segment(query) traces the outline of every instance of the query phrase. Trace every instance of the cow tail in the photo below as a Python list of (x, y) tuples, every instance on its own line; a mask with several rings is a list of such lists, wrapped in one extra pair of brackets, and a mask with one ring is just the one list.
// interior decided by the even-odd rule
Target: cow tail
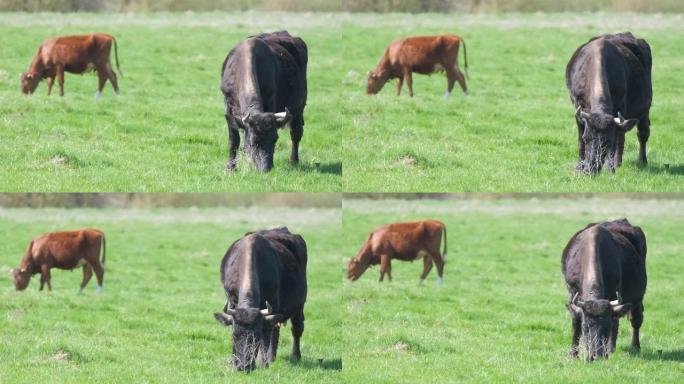
[(115, 38), (114, 40), (113, 38), (114, 42), (115, 60), (118, 73), (119, 72), (120, 77), (124, 77), (124, 76), (121, 69), (120, 68), (118, 56), (117, 42)]
[(447, 230), (445, 225), (443, 225), (443, 232), (444, 242), (442, 256), (443, 260), (446, 261), (447, 253)]
[(464, 40), (462, 39), (461, 38), (462, 45), (463, 43), (464, 61), (465, 75), (467, 80), (469, 80), (468, 71), (467, 52), (466, 48), (466, 44)]
[(101, 262), (103, 266), (103, 268), (106, 262), (106, 238), (103, 232), (101, 243), (102, 253)]

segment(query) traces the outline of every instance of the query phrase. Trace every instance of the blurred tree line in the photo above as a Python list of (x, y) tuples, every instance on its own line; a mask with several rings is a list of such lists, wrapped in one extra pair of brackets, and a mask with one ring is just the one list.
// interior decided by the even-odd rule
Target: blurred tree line
[(49, 207), (72, 208), (124, 208), (142, 209), (172, 207), (184, 208), (191, 207), (205, 208), (212, 207), (248, 207), (252, 206), (267, 207), (316, 208), (341, 208), (341, 194), (337, 193), (9, 193), (0, 195), (0, 207), (15, 208), (44, 208)]
[(338, 11), (359, 12), (450, 12), (492, 13), (503, 12), (535, 12), (594, 11), (667, 12), (684, 12), (684, 0), (501, 0), (0, 0), (0, 11), (18, 11), (37, 12), (44, 11), (67, 12), (81, 11), (98, 12), (144, 12), (167, 11), (235, 11), (258, 10), (303, 12), (308, 11), (333, 12)]

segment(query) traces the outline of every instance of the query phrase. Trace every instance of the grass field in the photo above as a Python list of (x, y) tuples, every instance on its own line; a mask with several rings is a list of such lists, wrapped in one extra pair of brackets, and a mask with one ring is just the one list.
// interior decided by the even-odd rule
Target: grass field
[[(241, 14), (155, 14), (146, 15), (40, 14), (7, 14), (0, 14), (0, 34), (3, 38), (0, 48), (0, 153), (0, 191), (13, 191), (337, 191), (341, 190), (341, 119), (335, 109), (340, 107), (334, 96), (340, 79), (337, 67), (339, 30), (328, 16), (247, 13)], [(300, 149), (300, 166), (292, 166), (288, 163), (291, 142), (288, 129), (280, 132), (272, 173), (261, 175), (241, 153), (238, 172), (225, 175), (224, 168), (228, 156), (226, 123), (223, 114), (223, 97), (219, 89), (220, 71), (224, 58), (234, 45), (249, 35), (285, 28), (307, 41), (309, 51), (308, 81), (309, 93), (305, 117), (305, 130)], [(93, 99), (97, 84), (97, 75), (65, 75), (65, 97), (46, 96), (47, 87), (44, 81), (30, 98), (20, 93), (19, 74), (26, 71), (37, 48), (42, 41), (53, 36), (107, 31), (116, 37), (124, 77), (119, 79), (122, 94), (117, 97), (108, 82), (100, 100)]]
[[(340, 104), (344, 112), (344, 190), (348, 192), (385, 191), (532, 191), (684, 191), (684, 112), (681, 108), (684, 62), (680, 47), (684, 46), (681, 15), (599, 14), (568, 14), (486, 15), (428, 14), (353, 15), (345, 19), (342, 27), (345, 53), (337, 67), (343, 76)], [(651, 137), (648, 144), (649, 166), (642, 168), (637, 166), (638, 145), (635, 130), (627, 135), (623, 167), (615, 173), (589, 177), (576, 174), (574, 170), (577, 160), (577, 131), (564, 77), (565, 66), (576, 48), (597, 34), (627, 31), (646, 39), (652, 47), (654, 97), (651, 112)], [(446, 89), (445, 75), (414, 75), (415, 98), (409, 99), (406, 86), (398, 99), (394, 80), (375, 97), (364, 97), (367, 72), (375, 68), (387, 45), (401, 36), (452, 33), (463, 37), (467, 43), (470, 96), (464, 97), (457, 84), (450, 100), (445, 102), (442, 97)], [(463, 50), (458, 61), (463, 70)]]
[[(559, 199), (555, 200), (535, 200), (451, 201), (345, 200), (343, 209), (344, 261), (356, 254), (372, 228), (383, 223), (432, 217), (444, 221), (448, 230), (448, 257), (442, 286), (436, 285), (434, 268), (424, 284), (417, 285), (422, 263), (393, 262), (392, 267), (393, 283), (378, 283), (379, 267), (371, 268), (356, 282), (344, 284), (343, 324), (350, 353), (344, 355), (344, 374), (349, 382), (397, 383), (510, 382), (568, 383), (597, 382), (679, 382), (684, 372), (683, 303), (680, 296), (684, 288), (681, 235), (684, 230), (684, 201), (586, 199), (578, 200)], [(649, 280), (645, 301), (645, 319), (641, 331), (641, 354), (629, 354), (631, 331), (628, 320), (622, 320), (616, 352), (608, 359), (589, 364), (566, 357), (570, 344), (570, 317), (564, 306), (568, 296), (560, 270), (560, 253), (573, 233), (591, 221), (626, 217), (644, 230), (648, 243), (647, 271)]]
[[(0, 357), (0, 383), (174, 383), (247, 382), (262, 381), (315, 383), (336, 382), (340, 380), (342, 338), (340, 332), (340, 277), (337, 262), (340, 258), (340, 210), (336, 209), (186, 209), (124, 210), (0, 209)], [(302, 361), (297, 364), (289, 361), (292, 342), (289, 323), (282, 334), (278, 358), (269, 369), (256, 371), (249, 375), (234, 372), (229, 368), (230, 332), (215, 321), (212, 314), (222, 308), (225, 298), (219, 279), (219, 263), (229, 245), (247, 231), (285, 224), (306, 239), (308, 247), (308, 299), (305, 308), (305, 330), (302, 339)], [(38, 292), (39, 280), (35, 277), (26, 291), (17, 294), (12, 286), (11, 269), (17, 266), (30, 239), (42, 232), (95, 225), (107, 233), (107, 260), (103, 295), (95, 295), (96, 284), (94, 278), (83, 295), (77, 294), (82, 275), (80, 270), (72, 272), (52, 270), (53, 293)]]

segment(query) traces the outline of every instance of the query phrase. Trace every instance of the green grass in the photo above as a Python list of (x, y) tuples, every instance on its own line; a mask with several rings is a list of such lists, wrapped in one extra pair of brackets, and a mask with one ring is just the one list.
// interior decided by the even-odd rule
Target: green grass
[[(340, 276), (337, 268), (329, 268), (340, 260), (340, 211), (336, 209), (194, 209), (122, 210), (0, 209), (0, 371), (0, 383), (93, 383), (187, 383), (276, 381), (281, 382), (338, 382), (341, 348), (339, 297)], [(230, 330), (219, 325), (212, 314), (223, 307), (225, 297), (219, 279), (219, 264), (228, 246), (249, 230), (285, 224), (305, 238), (308, 246), (308, 297), (305, 309), (305, 329), (302, 339), (302, 361), (298, 364), (290, 361), (292, 341), (290, 325), (283, 329), (277, 361), (266, 370), (260, 369), (249, 375), (234, 372), (229, 368)], [(11, 268), (17, 267), (30, 238), (42, 232), (95, 225), (107, 234), (107, 259), (103, 295), (96, 295), (94, 277), (83, 296), (77, 294), (82, 275), (80, 271), (52, 270), (52, 293), (38, 291), (39, 281), (35, 276), (26, 291), (17, 294), (11, 280)]]
[[(433, 218), (444, 221), (448, 230), (448, 257), (442, 286), (436, 285), (434, 268), (423, 285), (417, 285), (423, 262), (392, 262), (393, 283), (378, 283), (379, 267), (370, 268), (358, 281), (344, 283), (344, 330), (350, 353), (344, 355), (344, 373), (350, 382), (396, 383), (511, 382), (557, 383), (562, 382), (679, 382), (684, 372), (683, 302), (680, 297), (684, 288), (681, 235), (684, 230), (684, 201), (604, 199), (553, 200), (435, 201), (345, 201), (343, 221), (345, 261), (356, 254), (372, 228), (384, 223), (406, 220)], [(641, 354), (629, 354), (631, 328), (627, 319), (621, 321), (617, 350), (609, 359), (591, 364), (568, 358), (571, 321), (566, 309), (567, 292), (560, 270), (561, 252), (573, 233), (591, 221), (625, 217), (645, 231), (648, 244), (648, 287), (645, 299), (645, 319), (641, 331)]]
[[(342, 26), (345, 53), (338, 67), (343, 77), (340, 103), (345, 117), (343, 144), (344, 192), (387, 191), (410, 192), (441, 191), (536, 191), (684, 191), (684, 111), (681, 107), (681, 92), (684, 82), (680, 74), (684, 68), (680, 47), (684, 46), (679, 16), (628, 14), (568, 14), (488, 15), (426, 14), (353, 15)], [(594, 35), (626, 30), (646, 39), (652, 47), (654, 97), (651, 112), (651, 137), (648, 143), (649, 166), (642, 168), (637, 165), (638, 145), (635, 129), (627, 135), (623, 166), (615, 173), (590, 178), (574, 172), (577, 161), (577, 131), (564, 77), (565, 66), (575, 49)], [(401, 97), (395, 97), (395, 82), (388, 83), (378, 96), (365, 97), (366, 73), (375, 67), (388, 44), (401, 36), (452, 33), (462, 36), (467, 43), (470, 96), (464, 97), (457, 84), (450, 100), (442, 100), (447, 85), (445, 75), (414, 75), (415, 98), (410, 99), (405, 85)], [(460, 51), (459, 62), (463, 70), (463, 55)], [(665, 164), (670, 164), (669, 172), (665, 172)]]
[[(107, 15), (79, 14), (6, 14), (0, 14), (0, 35), (4, 36), (0, 49), (0, 142), (0, 191), (13, 191), (339, 191), (341, 187), (341, 121), (335, 111), (334, 89), (337, 84), (336, 64), (338, 52), (339, 30), (325, 18), (310, 15), (286, 16), (279, 13)], [(230, 49), (248, 35), (285, 28), (307, 41), (309, 51), (308, 83), (309, 92), (299, 166), (289, 165), (290, 144), (289, 129), (280, 131), (272, 173), (260, 174), (241, 152), (239, 170), (231, 174), (223, 173), (228, 154), (223, 100), (219, 87), (221, 65)], [(120, 81), (121, 95), (117, 97), (108, 82), (99, 101), (93, 98), (98, 82), (95, 74), (65, 76), (65, 97), (46, 96), (47, 86), (43, 81), (31, 97), (24, 96), (19, 90), (19, 73), (26, 71), (39, 44), (46, 39), (59, 35), (97, 32), (108, 32), (116, 37), (124, 76)]]

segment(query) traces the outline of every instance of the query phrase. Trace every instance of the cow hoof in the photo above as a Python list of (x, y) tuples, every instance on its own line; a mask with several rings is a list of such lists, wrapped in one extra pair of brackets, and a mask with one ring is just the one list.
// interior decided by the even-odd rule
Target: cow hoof
[(447, 91), (446, 93), (445, 91), (444, 97), (443, 95), (444, 100), (448, 100), (450, 98), (451, 94), (451, 93)]
[(100, 99), (101, 95), (101, 91), (97, 91), (95, 94), (95, 96), (94, 96), (96, 100), (99, 99)]
[(438, 277), (437, 279), (437, 283), (440, 285), (443, 285), (444, 282), (442, 277)]
[(100, 286), (98, 286), (96, 290), (97, 295), (98, 294), (101, 294), (103, 292), (103, 288)]

